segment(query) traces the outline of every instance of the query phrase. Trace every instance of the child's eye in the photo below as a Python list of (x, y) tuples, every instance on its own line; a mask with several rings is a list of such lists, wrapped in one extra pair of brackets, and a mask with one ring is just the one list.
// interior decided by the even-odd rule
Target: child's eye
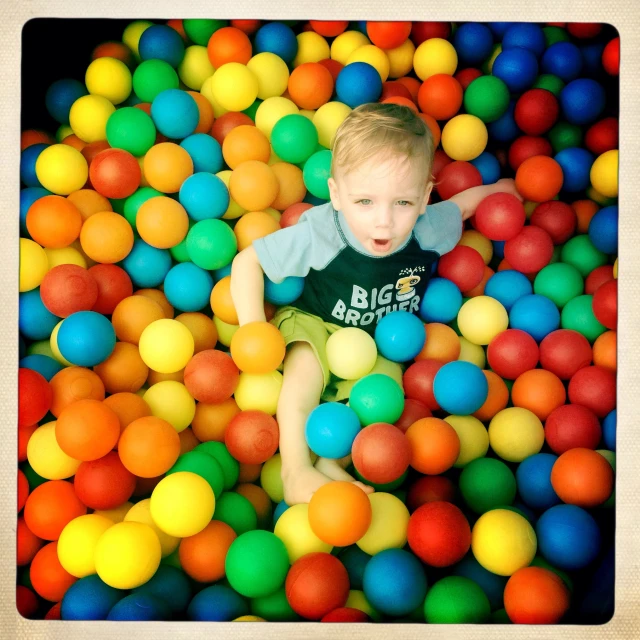
[(372, 203), (370, 199), (362, 199), (358, 201), (356, 202), (358, 203), (367, 205), (366, 204)]
[(411, 204), (411, 202), (410, 201), (402, 200), (401, 201), (397, 201), (403, 206), (410, 206)]

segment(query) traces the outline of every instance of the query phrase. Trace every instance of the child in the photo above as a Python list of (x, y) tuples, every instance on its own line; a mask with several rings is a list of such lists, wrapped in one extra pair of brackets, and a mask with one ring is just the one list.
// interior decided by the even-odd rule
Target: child
[[(331, 176), (328, 181), (330, 202), (307, 210), (296, 224), (259, 239), (236, 256), (232, 264), (231, 292), (241, 325), (256, 321), (265, 321), (263, 273), (276, 284), (288, 276), (306, 277), (303, 295), (292, 305), (279, 309), (272, 321), (280, 330), (288, 347), (283, 370), (283, 382), (277, 408), (285, 501), (289, 505), (308, 502), (317, 488), (333, 480), (355, 481), (344, 469), (350, 461), (319, 458), (313, 466), (305, 438), (305, 420), (321, 400), (340, 400), (347, 397), (331, 379), (324, 347), (329, 336), (340, 327), (355, 326), (373, 335), (376, 324), (386, 313), (401, 309), (417, 313), (435, 262), (455, 247), (461, 237), (463, 221), (471, 216), (482, 199), (495, 192), (507, 192), (518, 196), (513, 180), (500, 180), (496, 184), (471, 188), (441, 203), (426, 207), (433, 185), (431, 174), (434, 151), (432, 136), (426, 124), (407, 107), (394, 104), (369, 103), (354, 109), (342, 123), (334, 137)], [(356, 481), (368, 494), (374, 489)]]

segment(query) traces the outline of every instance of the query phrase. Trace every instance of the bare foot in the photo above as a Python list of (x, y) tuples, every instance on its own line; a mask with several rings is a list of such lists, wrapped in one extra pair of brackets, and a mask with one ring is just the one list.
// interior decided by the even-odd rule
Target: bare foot
[(319, 457), (315, 464), (315, 468), (323, 474), (333, 480), (352, 482), (367, 494), (374, 493), (374, 488), (356, 480), (348, 473), (344, 470), (336, 460)]
[(282, 475), (284, 494), (284, 499), (287, 505), (291, 506), (301, 503), (308, 503), (315, 491), (325, 484), (329, 483), (332, 479), (319, 471), (312, 466), (305, 466), (287, 471), (283, 470)]

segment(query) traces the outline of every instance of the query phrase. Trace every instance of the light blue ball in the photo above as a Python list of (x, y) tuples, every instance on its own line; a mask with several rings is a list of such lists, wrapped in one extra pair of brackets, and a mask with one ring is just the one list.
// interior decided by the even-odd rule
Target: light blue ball
[(194, 172), (206, 172), (215, 174), (224, 169), (224, 161), (221, 146), (217, 140), (211, 136), (205, 133), (195, 133), (185, 138), (180, 142), (180, 146), (185, 149), (190, 156), (194, 164)]
[(515, 101), (511, 100), (505, 113), (496, 120), (487, 124), (487, 129), (491, 139), (494, 139), (500, 142), (511, 142), (522, 133), (517, 124), (514, 117), (515, 107)]
[(503, 51), (515, 48), (523, 48), (532, 52), (536, 57), (540, 57), (544, 52), (546, 48), (546, 40), (542, 28), (538, 25), (534, 23), (523, 22), (521, 23), (516, 23), (507, 28), (502, 39), (502, 47)]
[(574, 193), (586, 190), (590, 185), (590, 173), (591, 167), (594, 161), (594, 156), (588, 150), (578, 147), (570, 147), (562, 150), (556, 154), (554, 158), (562, 168), (563, 174), (563, 179), (562, 190), (570, 193)]
[(273, 515), (273, 524), (274, 528), (282, 514), (289, 508), (289, 505), (283, 500), (278, 503), (278, 504), (274, 510)]
[(516, 480), (519, 495), (528, 506), (534, 509), (545, 510), (561, 502), (551, 483), (551, 471), (559, 456), (549, 453), (539, 453), (528, 457), (519, 464), (516, 473)]
[(450, 280), (443, 278), (432, 278), (429, 282), (423, 298), (420, 304), (419, 312), (421, 319), (428, 323), (434, 322), (447, 324), (456, 318), (462, 305), (462, 294), (457, 286)]
[(501, 175), (501, 169), (500, 164), (496, 156), (485, 150), (481, 155), (469, 162), (478, 169), (481, 175), (483, 185), (493, 184), (499, 180)]
[(280, 283), (274, 283), (265, 276), (264, 285), (264, 296), (267, 301), (277, 306), (290, 304), (299, 298), (302, 294), (305, 281), (304, 277), (292, 276), (287, 277)]
[(53, 119), (62, 124), (69, 125), (69, 116), (70, 110), (74, 102), (81, 97), (89, 94), (85, 85), (76, 79), (67, 78), (53, 82), (47, 90), (45, 97), (45, 103), (47, 110)]
[(107, 317), (93, 311), (81, 311), (72, 314), (65, 319), (60, 326), (57, 336), (58, 347), (63, 357), (76, 366), (91, 367), (98, 365), (108, 358), (115, 348), (116, 338), (114, 327)]
[(480, 368), (475, 364), (464, 361), (453, 361), (443, 365), (436, 374), (433, 383), (433, 390), (436, 401), (444, 411), (454, 415), (470, 415), (479, 409), (487, 399), (488, 391), (488, 384), (487, 379)]
[(343, 67), (338, 74), (335, 87), (338, 101), (344, 103), (353, 108), (368, 102), (377, 102), (382, 93), (382, 79), (376, 68), (369, 64), (364, 62), (354, 62)]
[(559, 100), (564, 118), (572, 124), (585, 125), (595, 122), (604, 110), (606, 102), (606, 95), (603, 87), (596, 81), (590, 78), (579, 78), (567, 84), (560, 93)]
[(362, 590), (364, 574), (365, 569), (372, 556), (361, 550), (358, 546), (354, 544), (343, 549), (339, 554), (339, 559), (347, 570), (351, 589)]
[(602, 423), (602, 432), (604, 444), (607, 449), (612, 451), (616, 451), (616, 441), (617, 419), (617, 410), (615, 408), (605, 417)]
[(494, 39), (492, 31), (487, 25), (475, 22), (464, 23), (457, 28), (453, 35), (453, 44), (456, 51), (461, 62), (466, 65), (480, 65), (488, 58), (492, 51)]
[(63, 365), (56, 360), (48, 356), (40, 354), (32, 354), (24, 357), (20, 360), (19, 365), (20, 368), (29, 368), (39, 373), (48, 381), (63, 368)]
[(355, 411), (346, 405), (338, 402), (328, 402), (319, 405), (311, 411), (306, 421), (305, 430), (305, 435), (308, 446), (317, 456), (334, 459), (342, 458), (350, 454), (353, 443), (361, 428), (361, 424)]
[(426, 331), (423, 322), (416, 315), (404, 310), (398, 310), (385, 315), (376, 325), (374, 337), (379, 353), (386, 358), (394, 362), (406, 362), (414, 359), (421, 351), (426, 341)]
[(165, 89), (158, 94), (151, 104), (151, 116), (158, 131), (169, 138), (174, 139), (181, 139), (193, 134), (198, 125), (200, 116), (197, 104), (193, 97), (185, 91), (178, 89)]
[(588, 234), (592, 243), (596, 248), (604, 253), (611, 254), (616, 254), (618, 250), (618, 205), (611, 205), (613, 206), (604, 207), (596, 212), (589, 224)]
[(217, 283), (225, 277), (231, 275), (232, 267), (232, 262), (222, 267), (213, 271), (212, 274), (215, 282)]
[(20, 233), (21, 237), (31, 238), (26, 226), (26, 217), (29, 209), (34, 202), (47, 195), (51, 195), (53, 193), (42, 187), (34, 186), (36, 187), (28, 187), (20, 190)]
[(560, 312), (555, 304), (550, 299), (538, 294), (533, 294), (520, 297), (513, 305), (509, 314), (509, 327), (515, 329), (520, 329), (530, 334), (538, 343), (550, 333), (560, 327)]
[(516, 47), (513, 48), (503, 49), (496, 58), (492, 67), (492, 74), (504, 81), (511, 93), (520, 93), (532, 87), (538, 75), (538, 62), (535, 53), (526, 48)]
[(132, 593), (116, 603), (107, 616), (107, 620), (118, 621), (159, 621), (170, 620), (172, 616), (167, 602), (152, 595), (141, 593)]
[(191, 218), (196, 221), (221, 218), (228, 209), (230, 198), (228, 189), (224, 181), (214, 174), (205, 172), (198, 172), (188, 177), (182, 184), (179, 191), (179, 200)]
[(145, 594), (153, 596), (166, 602), (171, 611), (178, 613), (185, 611), (192, 597), (192, 590), (190, 580), (183, 571), (173, 566), (160, 564), (156, 572), (150, 580), (133, 590), (133, 594)]
[(19, 329), (20, 333), (25, 339), (35, 341), (43, 340), (49, 338), (54, 328), (61, 319), (50, 312), (44, 305), (42, 301), (39, 287), (30, 291), (19, 294)]
[(245, 599), (229, 587), (221, 585), (212, 585), (197, 593), (191, 601), (187, 610), (187, 616), (189, 620), (196, 621), (217, 621), (221, 622), (234, 620), (236, 618), (249, 614), (249, 607)]
[(30, 187), (42, 187), (42, 185), (37, 177), (35, 168), (37, 160), (42, 151), (50, 145), (46, 143), (37, 143), (29, 146), (21, 152), (20, 161), (20, 179), (25, 186)]
[(533, 293), (533, 285), (523, 273), (513, 270), (505, 270), (497, 272), (489, 278), (485, 286), (485, 295), (493, 298), (499, 301), (505, 308), (509, 312), (517, 300)]
[(125, 596), (127, 592), (109, 586), (100, 579), (96, 573), (80, 579), (73, 583), (65, 593), (61, 602), (61, 620), (105, 620), (110, 611), (120, 599)]
[(269, 22), (265, 24), (256, 32), (254, 40), (254, 55), (263, 52), (270, 52), (275, 54), (290, 66), (297, 55), (298, 49), (298, 43), (296, 35), (290, 27), (280, 22)]
[(543, 73), (555, 75), (560, 78), (563, 82), (567, 83), (572, 81), (579, 77), (583, 66), (583, 59), (579, 49), (575, 44), (565, 41), (561, 41), (553, 44), (544, 52), (541, 62), (541, 69)]
[(182, 38), (176, 30), (166, 25), (153, 25), (143, 31), (139, 41), (138, 47), (141, 60), (158, 59), (163, 60), (175, 68), (181, 63), (185, 52), (185, 47)]
[(171, 253), (167, 250), (155, 248), (140, 239), (135, 239), (132, 250), (122, 262), (120, 266), (122, 266), (131, 278), (134, 284), (139, 288), (153, 288), (159, 286), (164, 280), (172, 265)]
[(452, 567), (452, 575), (468, 578), (477, 584), (483, 591), (489, 600), (492, 611), (503, 607), (503, 597), (504, 591), (508, 578), (493, 573), (484, 568), (475, 558), (470, 551), (463, 559)]
[(186, 312), (192, 312), (199, 311), (208, 305), (214, 284), (212, 276), (205, 270), (190, 262), (183, 262), (172, 267), (165, 277), (163, 290), (170, 304), (180, 310)]

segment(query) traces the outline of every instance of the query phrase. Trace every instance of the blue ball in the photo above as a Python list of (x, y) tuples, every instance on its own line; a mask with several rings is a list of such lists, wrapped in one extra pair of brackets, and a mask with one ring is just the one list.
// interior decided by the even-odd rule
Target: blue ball
[(432, 278), (428, 284), (423, 298), (420, 304), (420, 317), (427, 323), (435, 322), (447, 324), (456, 318), (462, 305), (462, 294), (457, 286), (450, 280), (443, 278)]
[(351, 589), (358, 590), (362, 590), (363, 584), (364, 571), (372, 556), (363, 551), (356, 545), (352, 545), (343, 549), (339, 555), (339, 559), (347, 570)]
[(596, 520), (585, 510), (575, 505), (561, 504), (550, 508), (541, 515), (536, 526), (536, 533), (538, 541), (538, 550), (548, 562), (561, 569), (568, 570), (576, 570), (584, 568), (593, 562), (599, 554), (601, 546), (601, 534)]
[(466, 65), (479, 65), (487, 59), (491, 53), (493, 46), (494, 39), (493, 34), (490, 28), (484, 24), (475, 22), (468, 22), (459, 26), (453, 35), (453, 44), (456, 51), (461, 62)]
[(134, 589), (133, 593), (150, 595), (165, 601), (172, 612), (178, 613), (185, 612), (192, 597), (192, 590), (190, 580), (183, 571), (173, 566), (161, 564), (151, 579), (144, 584)]
[(116, 338), (114, 327), (108, 318), (96, 312), (88, 311), (81, 311), (72, 314), (65, 319), (60, 326), (57, 336), (58, 347), (63, 357), (74, 365), (88, 367), (92, 367), (101, 363), (109, 357), (115, 348)]
[(191, 218), (196, 221), (221, 218), (226, 212), (229, 206), (230, 198), (228, 188), (222, 179), (212, 173), (202, 172), (197, 172), (187, 178), (182, 184), (179, 191), (179, 200)]
[(37, 177), (35, 168), (37, 159), (42, 151), (50, 145), (46, 143), (37, 143), (29, 146), (21, 152), (20, 163), (20, 180), (28, 187), (38, 187), (42, 188), (42, 185)]
[(345, 457), (350, 453), (354, 440), (360, 431), (361, 425), (358, 417), (354, 410), (348, 406), (339, 402), (326, 402), (313, 409), (306, 420), (305, 435), (308, 446), (316, 454), (321, 457), (336, 459)]
[(198, 125), (200, 116), (198, 107), (194, 98), (185, 91), (178, 89), (165, 89), (158, 94), (151, 104), (151, 117), (158, 131), (169, 138), (176, 139), (181, 139), (193, 134)]
[(140, 239), (136, 239), (131, 251), (120, 264), (125, 270), (138, 288), (151, 288), (159, 286), (164, 280), (172, 265), (171, 253), (168, 250), (155, 248)]
[(597, 81), (589, 78), (579, 78), (567, 84), (560, 93), (559, 100), (563, 115), (571, 124), (582, 125), (590, 124), (596, 121), (605, 108), (606, 96), (604, 89)]
[(538, 294), (524, 295), (514, 303), (509, 314), (509, 322), (510, 328), (523, 330), (530, 334), (538, 343), (547, 335), (560, 327), (560, 312), (555, 304), (547, 297)]
[(100, 579), (96, 573), (80, 579), (73, 583), (65, 593), (61, 602), (61, 620), (105, 620), (110, 611), (115, 605), (127, 592), (109, 586)]
[(567, 83), (572, 81), (579, 77), (583, 64), (583, 59), (579, 49), (576, 45), (570, 42), (562, 41), (552, 44), (544, 53), (541, 62), (541, 69), (543, 73), (552, 74), (560, 78), (563, 82)]
[(490, 152), (484, 151), (480, 156), (470, 161), (472, 165), (476, 167), (482, 176), (482, 185), (493, 184), (499, 180), (501, 175), (501, 168), (498, 160), (495, 155), (491, 154)]
[(367, 21), (363, 20), (359, 20), (361, 21), (355, 21), (351, 22), (349, 26), (349, 30), (355, 30), (367, 35)]
[(505, 241), (492, 241), (492, 243), (494, 251), (494, 255), (499, 258), (502, 259), (504, 258), (504, 249)]
[(284, 60), (290, 67), (298, 52), (298, 43), (296, 35), (290, 27), (280, 22), (269, 22), (265, 24), (256, 32), (254, 40), (254, 55), (263, 52), (270, 52), (275, 54)]
[(335, 87), (338, 101), (342, 102), (353, 108), (365, 103), (372, 102), (377, 102), (382, 93), (382, 80), (380, 75), (376, 69), (370, 64), (363, 62), (354, 62), (344, 67), (338, 74)]
[(505, 33), (508, 28), (514, 24), (511, 22), (489, 22), (488, 25), (497, 40), (501, 40)]
[(189, 620), (196, 621), (231, 621), (238, 617), (244, 616), (249, 614), (249, 607), (245, 599), (229, 587), (218, 585), (213, 585), (204, 589), (194, 596), (187, 610), (187, 616)]
[(444, 411), (454, 415), (470, 415), (479, 409), (487, 399), (488, 391), (488, 384), (487, 379), (480, 368), (475, 364), (464, 361), (453, 361), (443, 365), (436, 374), (433, 383), (433, 391), (436, 401)]
[(20, 194), (20, 236), (30, 238), (26, 225), (26, 217), (29, 209), (34, 202), (47, 195), (52, 195), (52, 193), (46, 189), (37, 186), (35, 187), (29, 187), (21, 189)]
[(604, 42), (597, 42), (593, 43), (587, 44), (580, 46), (580, 51), (584, 61), (583, 76), (592, 77), (597, 77), (604, 72), (602, 64), (602, 55), (604, 50), (605, 44)]
[(45, 97), (45, 106), (51, 117), (59, 123), (69, 125), (69, 115), (71, 107), (76, 100), (83, 96), (89, 95), (85, 85), (76, 79), (68, 78), (55, 81), (48, 87)]
[(185, 47), (182, 38), (176, 30), (166, 25), (153, 25), (143, 31), (139, 41), (138, 47), (140, 57), (142, 61), (153, 59), (159, 59), (166, 62), (176, 69), (181, 62), (185, 53)]
[(598, 210), (591, 220), (589, 224), (588, 234), (591, 241), (596, 248), (601, 251), (608, 254), (616, 254), (618, 249), (618, 205), (612, 205)]
[(278, 504), (274, 510), (273, 515), (273, 524), (274, 528), (282, 514), (289, 508), (289, 505), (283, 500), (278, 503)]
[(502, 39), (502, 51), (517, 48), (522, 48), (531, 51), (536, 57), (540, 57), (544, 52), (546, 48), (546, 39), (542, 28), (538, 25), (534, 23), (522, 22), (524, 23), (516, 23), (507, 28)]
[(120, 621), (160, 621), (172, 619), (171, 612), (166, 601), (149, 594), (139, 593), (132, 593), (116, 603), (112, 609), (108, 613), (107, 620)]
[(414, 359), (421, 351), (426, 341), (426, 333), (424, 324), (416, 315), (404, 310), (399, 310), (386, 314), (376, 325), (374, 337), (379, 353), (386, 358), (394, 362), (406, 362)]
[(604, 444), (607, 449), (612, 451), (616, 451), (616, 439), (617, 417), (617, 411), (615, 408), (605, 417), (602, 423), (602, 432)]
[(561, 502), (551, 484), (551, 471), (559, 456), (549, 453), (539, 453), (528, 457), (517, 466), (516, 477), (518, 492), (523, 501), (531, 508), (545, 510)]
[(199, 311), (208, 305), (214, 284), (212, 276), (205, 270), (190, 262), (185, 262), (176, 265), (169, 270), (164, 282), (164, 292), (170, 304), (180, 310), (186, 312), (192, 312)]
[(217, 140), (211, 136), (205, 133), (195, 133), (185, 138), (180, 142), (180, 146), (185, 149), (190, 156), (194, 164), (194, 172), (200, 172), (217, 173), (224, 169), (224, 163), (221, 146)]
[(38, 288), (19, 294), (19, 330), (24, 339), (36, 341), (47, 339), (51, 336), (52, 331), (61, 319), (53, 314), (45, 307), (40, 295), (40, 289)]
[(479, 585), (489, 600), (492, 611), (503, 607), (503, 597), (504, 591), (508, 578), (493, 573), (484, 568), (475, 558), (471, 552), (452, 567), (452, 575), (468, 578)]
[(365, 568), (363, 578), (363, 590), (367, 599), (374, 608), (384, 614), (392, 616), (403, 616), (412, 613), (424, 602), (427, 590), (427, 579), (422, 564), (418, 558), (408, 551), (393, 548), (385, 550), (378, 553), (369, 560)]
[(19, 358), (21, 359), (25, 357), (26, 353), (26, 345), (24, 340), (22, 336), (20, 335), (18, 336)]
[(570, 147), (562, 150), (556, 154), (554, 158), (562, 168), (563, 174), (563, 179), (562, 190), (566, 192), (573, 193), (586, 190), (590, 185), (590, 173), (591, 167), (594, 161), (594, 157), (588, 150), (578, 147)]
[(511, 142), (522, 133), (515, 120), (514, 114), (515, 110), (515, 101), (511, 100), (505, 113), (496, 120), (486, 125), (491, 139), (494, 139), (500, 142)]
[[(315, 206), (327, 203), (329, 201), (315, 196), (308, 192), (304, 198), (302, 202), (311, 204)], [(318, 149), (321, 150), (323, 149)]]
[(231, 275), (232, 267), (232, 263), (230, 263), (212, 272), (214, 280), (216, 283), (221, 280), (225, 277)]
[(504, 81), (511, 93), (520, 93), (532, 87), (538, 75), (538, 62), (536, 56), (531, 50), (519, 47), (515, 47), (508, 49), (503, 49), (494, 61), (492, 69), (492, 74)]
[(63, 365), (56, 360), (48, 356), (40, 354), (33, 354), (22, 357), (19, 363), (20, 368), (28, 368), (39, 373), (48, 381), (63, 368)]
[(264, 285), (264, 296), (267, 301), (277, 306), (290, 304), (299, 298), (302, 294), (305, 281), (304, 277), (292, 276), (287, 277), (280, 283), (274, 283), (265, 276)]
[(489, 278), (485, 286), (485, 295), (493, 298), (499, 301), (505, 308), (509, 312), (517, 300), (533, 293), (533, 285), (523, 273), (513, 270), (505, 270), (497, 272)]

